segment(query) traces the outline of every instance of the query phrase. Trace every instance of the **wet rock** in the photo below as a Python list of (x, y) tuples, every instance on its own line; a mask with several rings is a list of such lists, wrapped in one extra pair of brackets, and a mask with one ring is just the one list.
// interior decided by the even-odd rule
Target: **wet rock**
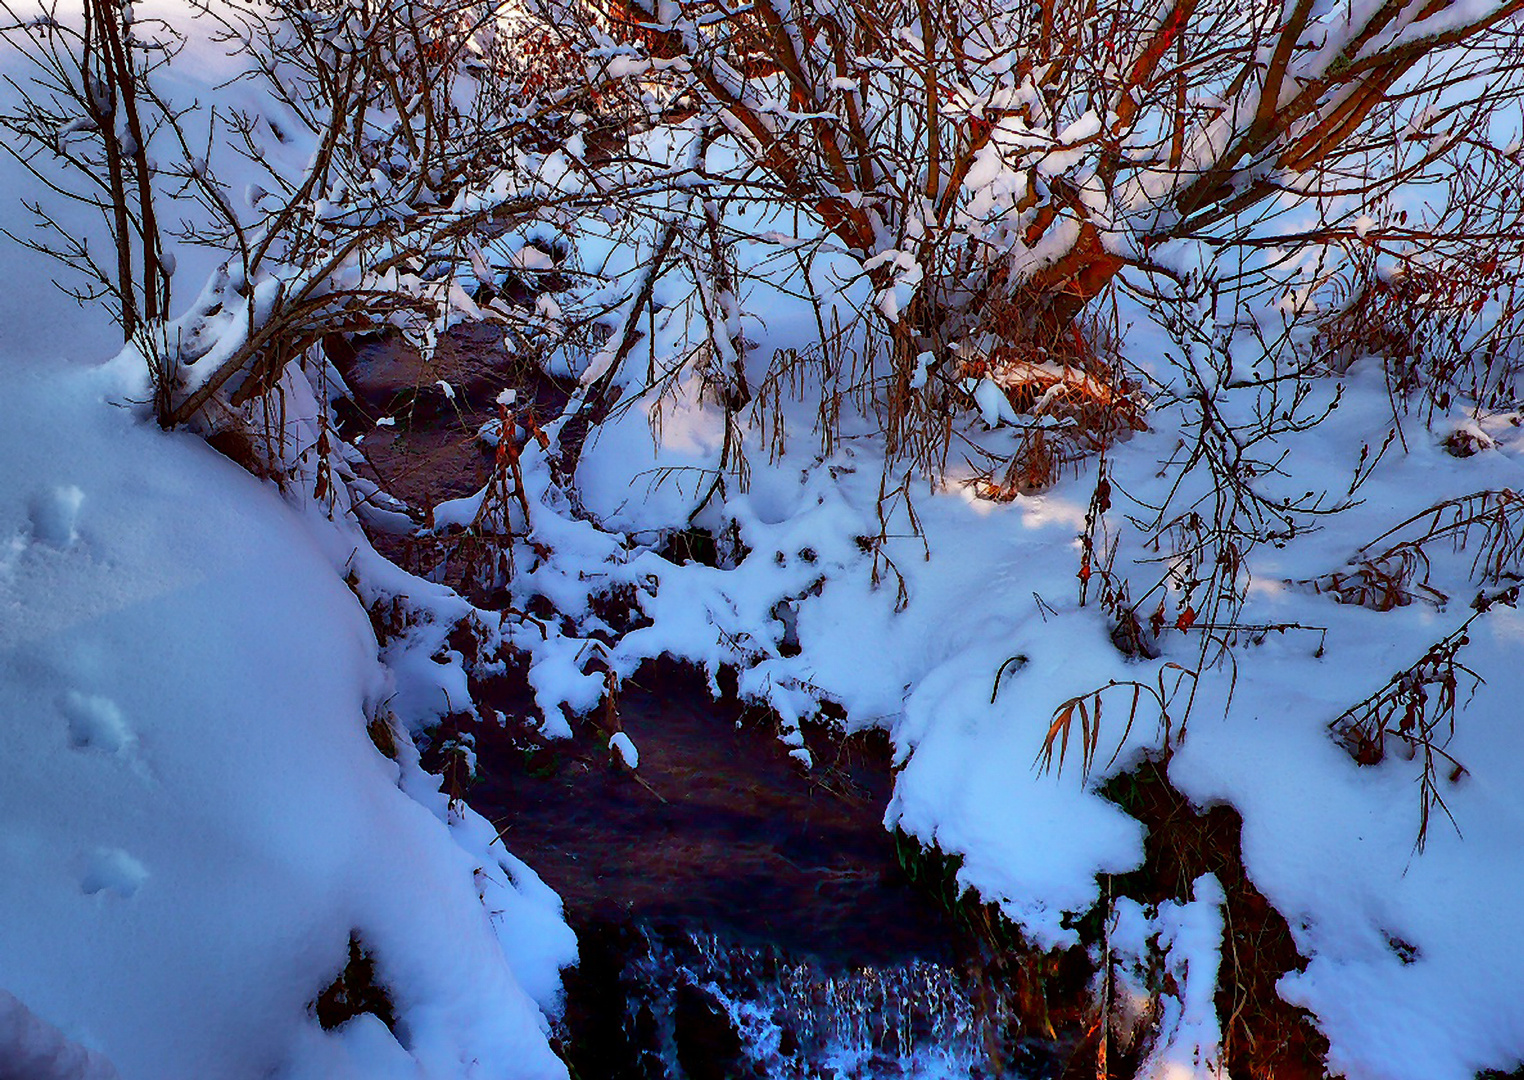
[(743, 1069), (741, 1037), (724, 1005), (711, 990), (689, 983), (683, 983), (677, 988), (672, 1005), (676, 1056), (688, 1080), (736, 1080), (751, 1073)]

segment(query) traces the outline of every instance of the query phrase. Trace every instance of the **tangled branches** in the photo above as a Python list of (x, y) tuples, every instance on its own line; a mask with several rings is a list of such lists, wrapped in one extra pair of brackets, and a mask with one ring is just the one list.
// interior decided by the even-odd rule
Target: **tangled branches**
[[(1406, 606), (1419, 598), (1439, 607), (1448, 597), (1430, 584), (1431, 568), (1429, 546), (1448, 542), (1457, 553), (1471, 546), (1474, 551), (1469, 577), (1476, 582), (1496, 584), (1509, 577), (1517, 577), (1524, 566), (1524, 497), (1508, 488), (1475, 493), (1443, 501), (1405, 520), (1359, 549), (1348, 568), (1296, 583), (1313, 591), (1332, 595), (1338, 602), (1384, 611)], [(1410, 533), (1382, 548), (1381, 543)]]

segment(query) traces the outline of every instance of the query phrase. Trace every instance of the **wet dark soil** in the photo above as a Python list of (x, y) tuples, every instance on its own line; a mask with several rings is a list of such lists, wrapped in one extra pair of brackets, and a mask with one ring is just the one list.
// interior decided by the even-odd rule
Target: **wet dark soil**
[[(614, 762), (600, 731), (567, 743), (537, 744), (515, 725), (479, 724), (475, 733), (480, 776), (467, 795), (471, 806), (498, 823), (506, 844), (560, 893), (575, 924), (622, 923), (675, 928), (695, 927), (844, 965), (887, 964), (914, 958), (950, 961), (956, 931), (942, 909), (912, 886), (898, 864), (894, 841), (881, 822), (891, 780), (888, 745), (881, 735), (838, 736), (817, 728), (808, 737), (817, 765), (807, 773), (790, 759), (767, 717), (726, 701), (714, 702), (699, 676), (672, 663), (646, 665), (618, 700), (618, 721), (639, 749), (638, 774)], [(511, 715), (524, 715), (509, 679), (482, 688), (484, 702)]]
[(1109, 782), (1104, 793), (1147, 826), (1144, 863), (1137, 871), (1112, 877), (1108, 888), (1152, 905), (1165, 900), (1189, 901), (1192, 882), (1203, 873), (1214, 873), (1225, 888), (1227, 933), (1222, 945), (1222, 974), (1216, 996), (1218, 1013), (1223, 1020), (1223, 1053), (1232, 1076), (1281, 1080), (1320, 1080), (1327, 1075), (1328, 1041), (1316, 1027), (1309, 1012), (1280, 998), (1275, 986), (1286, 972), (1305, 970), (1306, 960), (1297, 950), (1286, 919), (1273, 908), (1249, 879), (1241, 855), (1242, 817), (1229, 805), (1197, 809), (1170, 784), (1164, 764), (1150, 760)]

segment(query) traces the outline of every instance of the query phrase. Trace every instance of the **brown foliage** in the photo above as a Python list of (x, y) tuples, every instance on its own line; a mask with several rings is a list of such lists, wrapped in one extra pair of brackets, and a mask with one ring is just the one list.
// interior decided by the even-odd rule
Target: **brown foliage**
[(1393, 676), (1383, 687), (1351, 707), (1329, 724), (1330, 732), (1360, 765), (1377, 765), (1386, 758), (1389, 739), (1397, 745), (1403, 758), (1420, 760), (1420, 814), (1415, 846), (1420, 852), (1426, 843), (1433, 812), (1436, 808), (1460, 831), (1444, 800), (1441, 780), (1454, 784), (1467, 774), (1465, 767), (1445, 750), (1455, 733), (1462, 694), (1469, 696), (1484, 682), (1481, 676), (1458, 660), (1458, 653), (1470, 643), (1469, 631), (1474, 621), (1497, 606), (1517, 607), (1522, 587), (1516, 585), (1500, 591), (1479, 594), (1472, 603), (1473, 613), (1457, 629), (1431, 645), (1417, 661)]
[(1474, 550), (1469, 574), (1474, 582), (1495, 584), (1524, 573), (1524, 496), (1508, 488), (1478, 492), (1441, 502), (1400, 523), (1359, 549), (1347, 568), (1294, 584), (1333, 596), (1338, 602), (1358, 605), (1382, 612), (1405, 606), (1418, 599), (1439, 607), (1448, 597), (1429, 583), (1431, 573), (1430, 548), (1448, 543), (1453, 551)]

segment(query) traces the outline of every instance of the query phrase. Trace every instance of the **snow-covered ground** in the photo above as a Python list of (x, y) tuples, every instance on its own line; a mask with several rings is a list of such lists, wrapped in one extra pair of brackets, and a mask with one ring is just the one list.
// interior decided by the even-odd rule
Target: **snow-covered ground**
[[(1309, 1009), (1331, 1045), (1328, 1067), (1350, 1077), (1464, 1080), (1484, 1068), (1512, 1069), (1524, 1056), (1524, 1014), (1507, 988), (1524, 961), (1517, 930), (1524, 865), (1514, 841), (1524, 827), (1517, 703), (1524, 691), (1524, 614), (1502, 603), (1476, 618), (1457, 660), (1485, 682), (1458, 676), (1458, 722), (1439, 775), (1425, 846), (1419, 851), (1421, 767), (1392, 739), (1381, 765), (1358, 766), (1329, 725), (1468, 621), (1478, 594), (1497, 595), (1524, 573), (1515, 547), (1495, 580), (1476, 570), (1484, 531), (1428, 544), (1430, 598), (1384, 611), (1342, 602), (1303, 583), (1349, 569), (1363, 547), (1432, 506), (1477, 492), (1519, 489), (1524, 436), (1516, 410), (1407, 414), (1373, 356), (1315, 386), (1304, 408), (1338, 405), (1324, 422), (1272, 442), (1276, 471), (1260, 482), (1277, 500), (1327, 492), (1320, 505), (1348, 504), (1310, 530), (1244, 552), (1245, 604), (1215, 631), (1233, 645), (1192, 682), (1180, 670), (1199, 668), (1202, 627), (1170, 630), (1185, 603), (1172, 585), (1157, 659), (1126, 659), (1111, 642), (1105, 614), (1079, 603), (1080, 534), (1098, 477), (1093, 458), (1045, 492), (999, 503), (975, 497), (974, 469), (956, 464), (937, 482), (910, 473), (905, 496), (885, 499), (908, 470), (886, 462), (874, 422), (845, 407), (832, 446), (822, 453), (815, 384), (739, 414), (749, 474), (743, 483), (720, 410), (682, 358), (690, 325), (672, 317), (689, 287), (672, 274), (653, 356), (668, 358), (673, 376), (656, 388), (646, 372), (623, 380), (624, 398), (581, 451), (577, 490), (590, 517), (632, 540), (627, 550), (601, 546), (567, 527), (564, 504), (544, 488), (546, 538), (558, 555), (514, 582), (517, 595), (543, 594), (578, 616), (590, 591), (628, 587), (651, 622), (598, 649), (619, 673), (664, 652), (709, 668), (738, 666), (740, 691), (779, 713), (783, 737), (807, 761), (796, 725), (828, 700), (856, 727), (884, 727), (895, 742), (899, 770), (885, 822), (962, 859), (960, 881), (1000, 906), (1042, 947), (1074, 943), (1077, 918), (1100, 900), (1096, 874), (1131, 870), (1141, 862), (1143, 827), (1097, 789), (1164, 743), (1147, 695), (1125, 740), (1131, 688), (1107, 691), (1094, 774), (1080, 777), (1077, 717), (1068, 767), (1048, 773), (1036, 761), (1058, 707), (1117, 681), (1162, 688), (1177, 726), (1189, 697), (1188, 735), (1173, 744), (1170, 781), (1201, 808), (1226, 802), (1243, 815), (1243, 857), (1250, 880), (1287, 919), (1307, 968), (1280, 980), (1281, 995)], [(1139, 597), (1165, 573), (1133, 518), (1167, 503), (1211, 515), (1213, 478), (1179, 470), (1194, 427), (1187, 401), (1150, 413), (1149, 429), (1111, 447), (1108, 458), (1119, 572)], [(1198, 883), (1189, 911), (1158, 912), (1139, 942), (1160, 934), (1176, 965), (1198, 956), (1173, 1032), (1163, 1032), (1148, 1067), (1218, 1075), (1216, 1016), (1191, 1002), (1215, 976), (1223, 926), (1219, 886)], [(742, 302), (754, 321), (753, 385), (775, 350), (812, 345), (814, 317), (790, 297), (758, 284)], [(1180, 347), (1141, 312), (1123, 313), (1122, 353), (1166, 386), (1180, 381), (1164, 357)], [(661, 536), (692, 524), (741, 544), (721, 566), (674, 565), (649, 550)], [(1018, 436), (970, 414), (957, 427), (954, 445), (1012, 454)], [(545, 664), (530, 672), (544, 698), (577, 699), (556, 649), (532, 642)], [(1444, 441), (1457, 429), (1484, 429), (1481, 453), (1458, 458)], [(1254, 392), (1220, 394), (1216, 406), (1242, 420)], [(854, 268), (842, 258), (815, 279), (846, 281)], [(1422, 535), (1420, 522), (1374, 548)]]
[[(1126, 660), (1110, 642), (1106, 619), (1077, 602), (1078, 534), (1095, 481), (1094, 463), (1044, 493), (997, 505), (974, 498), (959, 476), (912, 494), (920, 537), (902, 517), (886, 549), (906, 587), (902, 611), (894, 573), (873, 586), (873, 557), (853, 541), (880, 531), (875, 509), (882, 467), (875, 438), (863, 434), (824, 458), (804, 448), (771, 467), (754, 464), (750, 486), (699, 518), (721, 534), (734, 522), (749, 554), (732, 568), (670, 567), (653, 555), (636, 555), (614, 575), (651, 591), (641, 601), (655, 621), (620, 641), (615, 665), (667, 650), (702, 664), (741, 663), (741, 691), (768, 701), (786, 718), (809, 714), (818, 698), (840, 705), (850, 726), (886, 727), (901, 763), (886, 822), (963, 859), (959, 880), (999, 905), (1044, 947), (1075, 942), (1074, 920), (1099, 900), (1096, 873), (1127, 871), (1142, 861), (1142, 827), (1096, 789), (1162, 741), (1148, 697), (1122, 746), (1131, 692), (1119, 687), (1106, 696), (1095, 774), (1080, 778), (1077, 721), (1069, 766), (1049, 774), (1036, 761), (1058, 705), (1115, 681), (1167, 682), (1197, 662), (1196, 635), (1166, 634), (1159, 660)], [(1432, 583), (1451, 599), (1378, 612), (1287, 584), (1333, 572), (1393, 525), (1449, 497), (1519, 485), (1524, 439), (1516, 419), (1501, 417), (1492, 449), (1458, 461), (1420, 424), (1408, 425), (1409, 451), (1389, 453), (1359, 492), (1360, 504), (1281, 550), (1267, 545), (1247, 566), (1253, 582), (1238, 624), (1293, 628), (1238, 637), (1231, 659), (1202, 673), (1186, 735), (1169, 765), (1171, 782), (1201, 807), (1227, 802), (1243, 814), (1243, 857), (1251, 881), (1288, 920), (1307, 969), (1280, 982), (1286, 1000), (1309, 1007), (1331, 1044), (1329, 1068), (1351, 1077), (1466, 1080), (1482, 1068), (1513, 1068), (1524, 1055), (1524, 1014), (1508, 989), (1524, 958), (1517, 930), (1524, 866), (1515, 841), (1524, 829), (1523, 745), (1516, 721), (1523, 684), (1524, 614), (1501, 604), (1476, 620), (1460, 660), (1486, 681), (1470, 697), (1465, 677), (1451, 753), (1467, 773), (1439, 784), (1454, 825), (1436, 808), (1424, 851), (1414, 850), (1420, 822), (1419, 765), (1392, 749), (1383, 764), (1361, 768), (1334, 739), (1328, 725), (1466, 621), (1481, 583), (1468, 575), (1476, 549), (1434, 545)], [(643, 417), (599, 435), (583, 458), (588, 507), (640, 532), (681, 526), (700, 496), (683, 503), (675, 483), (641, 509), (628, 497), (658, 469), (714, 469), (722, 433), (687, 420), (679, 403), (663, 418), (664, 448), (654, 452)], [(1391, 407), (1380, 371), (1353, 371), (1337, 414), (1291, 447), (1286, 489), (1345, 488), (1363, 442), (1378, 447), (1391, 425)], [(1121, 510), (1137, 513), (1163, 495), (1180, 430), (1162, 413), (1150, 431), (1112, 449), (1109, 465)], [(1194, 952), (1215, 976), (1222, 931), (1220, 887), (1197, 885), (1193, 914), (1160, 913), (1149, 931)], [(1196, 1075), (1214, 1075), (1215, 1015), (1191, 1012), (1192, 980), (1170, 1059)], [(1128, 355), (1146, 359), (1163, 345), (1143, 327), (1127, 340)], [(1129, 567), (1140, 581), (1158, 569)]]
[[(471, 609), (442, 586), (404, 577), (377, 557), (354, 522), (255, 479), (187, 433), (163, 433), (144, 416), (145, 374), (130, 350), (112, 364), (109, 327), (54, 294), (39, 260), (11, 258), (0, 271), (0, 362), (8, 416), (0, 436), (0, 1077), (562, 1077), (546, 1034), (575, 945), (556, 898), (476, 814), (439, 793), (405, 735), (462, 703), (465, 659), (445, 646), (449, 623)], [(509, 589), (516, 609), (546, 597), (565, 619), (504, 624), (502, 634), (526, 653), (547, 736), (571, 736), (563, 712), (592, 709), (606, 683), (663, 654), (738, 671), (740, 692), (775, 709), (785, 744), (808, 766), (799, 725), (829, 701), (851, 727), (887, 730), (899, 765), (885, 822), (962, 859), (959, 878), (1046, 948), (1075, 943), (1078, 919), (1102, 899), (1096, 876), (1137, 867), (1144, 827), (1098, 793), (1100, 784), (1165, 746), (1146, 697), (1124, 740), (1130, 688), (1107, 690), (1094, 772), (1080, 776), (1077, 732), (1066, 768), (1045, 772), (1037, 762), (1056, 709), (1117, 682), (1159, 686), (1179, 723), (1203, 629), (1164, 633), (1157, 659), (1124, 658), (1098, 605), (1079, 603), (1080, 542), (1099, 466), (1085, 461), (1045, 492), (998, 503), (976, 497), (971, 466), (930, 481), (886, 460), (875, 422), (847, 405), (824, 448), (811, 377), (739, 412), (731, 429), (689, 358), (698, 320), (681, 268), (657, 282), (650, 371), (611, 373), (623, 399), (582, 448), (572, 494), (557, 486), (545, 451), (528, 444), (522, 464), (534, 529)], [(1524, 436), (1516, 413), (1472, 419), (1458, 412), (1428, 426), (1409, 416), (1404, 439), (1370, 467), (1353, 506), (1314, 531), (1251, 552), (1228, 660), (1198, 673), (1186, 736), (1173, 745), (1169, 779), (1201, 807), (1227, 802), (1241, 813), (1248, 877), (1285, 917), (1308, 967), (1279, 984), (1330, 1039), (1330, 1069), (1360, 1080), (1459, 1080), (1524, 1059), (1524, 1009), (1517, 1004), (1524, 835), (1523, 614), (1501, 605), (1475, 620), (1460, 660), (1486, 681), (1464, 702), (1448, 752), (1463, 765), (1419, 852), (1419, 765), (1396, 754), (1363, 768), (1330, 735), (1329, 724), (1461, 625), (1485, 583), (1471, 572), (1475, 549), (1431, 548), (1432, 585), (1449, 599), (1376, 612), (1291, 583), (1334, 573), (1390, 527), (1445, 499), (1521, 485)], [(1212, 993), (1225, 926), (1222, 883), (1203, 874), (1187, 898), (1152, 911), (1120, 900), (1112, 913), (1118, 952), (1163, 948), (1178, 987), (1144, 1067), (1148, 1076), (1220, 1075)], [(1191, 416), (1164, 406), (1108, 454), (1121, 572), (1140, 594), (1163, 573), (1125, 515), (1212, 498), (1211, 479), (1173, 466)], [(1376, 362), (1350, 369), (1336, 414), (1286, 441), (1275, 491), (1345, 493), (1365, 448), (1384, 445), (1394, 405)], [(776, 350), (810, 348), (817, 323), (784, 286), (867, 302), (849, 259), (822, 257), (813, 281), (788, 280), (761, 241), (736, 247), (742, 269), (771, 277), (739, 296), (755, 381)], [(393, 1031), (371, 1015), (324, 1032), (311, 1005), (345, 966), (352, 934), (369, 951), (397, 1014)], [(584, 220), (575, 258), (602, 278), (576, 301), (631, 303), (642, 240)], [(740, 542), (718, 566), (677, 565), (656, 553), (667, 535), (691, 525)], [(1135, 311), (1120, 341), (1125, 357), (1168, 384), (1170, 340)], [(379, 644), (361, 602), (408, 593), (417, 608), (410, 633)], [(958, 445), (1010, 456), (1019, 436), (972, 413), (958, 419)], [(595, 612), (597, 598), (628, 597), (646, 618), (618, 634)], [(552, 356), (557, 372), (593, 382), (613, 353)], [(1441, 440), (1464, 425), (1485, 427), (1484, 450), (1461, 460)], [(680, 158), (691, 131), (652, 134), (649, 156)], [(438, 509), (438, 527), (474, 518), (482, 496)], [(523, 263), (525, 230), (500, 237), (502, 264)], [(788, 225), (755, 212), (732, 223), (759, 235)], [(618, 750), (637, 769), (641, 731), (628, 730)]]
[[(191, 435), (163, 432), (145, 416), (146, 381), (135, 356), (106, 365), (121, 341), (97, 304), (81, 309), (51, 284), (52, 265), (8, 243), (0, 284), (0, 384), (12, 413), (0, 431), (0, 985), (0, 1077), (13, 1080), (305, 1077), (565, 1077), (546, 1035), (560, 1005), (560, 971), (577, 953), (558, 898), (463, 804), (450, 805), (401, 729), (441, 710), (408, 716), (407, 700), (433, 695), (459, 666), (422, 663), (430, 685), (408, 679), (404, 648), (383, 666), (371, 624), (344, 575), (373, 556), (354, 524), (291, 503)], [(312, 1004), (346, 967), (352, 935), (370, 955), (395, 1012), (393, 1031), (369, 1013), (325, 1032)], [(16, 204), (6, 203), (0, 216), (13, 231), (31, 226)], [(38, 193), (12, 166), (5, 182), (18, 197)], [(390, 760), (366, 728), (392, 727)], [(446, 593), (416, 581), (422, 604)]]
[[(192, 437), (163, 433), (126, 407), (141, 381), (115, 369), (83, 369), (57, 357), (4, 358), (6, 401), (15, 410), (0, 437), (0, 698), (5, 750), (0, 770), (0, 1077), (127, 1077), (564, 1076), (544, 1037), (559, 996), (558, 968), (576, 955), (556, 897), (497, 843), (491, 827), (462, 806), (450, 809), (400, 737), (401, 761), (386, 759), (366, 731), (397, 687), (380, 663), (371, 626), (332, 558), (331, 522), (295, 512), (274, 493)], [(352, 933), (371, 954), (396, 1010), (395, 1034), (368, 1015), (326, 1034), (309, 1006), (345, 966)]]
[[(52, 283), (59, 267), (6, 239), (0, 278), (0, 384), (11, 413), (0, 434), (0, 1005), (0, 1074), (5, 1080), (404, 1077), (565, 1077), (546, 1035), (561, 1003), (560, 970), (577, 955), (558, 897), (500, 843), (494, 829), (422, 771), (408, 732), (446, 710), (441, 689), (463, 678), (458, 661), (441, 653), (453, 595), (383, 565), (352, 521), (282, 495), (186, 433), (165, 433), (150, 419), (144, 366), (134, 352), (108, 364), (122, 343), (102, 304), (76, 305)], [(370, 1012), (325, 1031), (313, 1006), (349, 963), (352, 939), (369, 956), (392, 1009), (391, 1029)], [(415, 632), (380, 646), (360, 599), (377, 575), (415, 598)], [(202, 34), (168, 76), (172, 93), (201, 102), (231, 69)], [(0, 222), (15, 235), (40, 235), (21, 202), (48, 192), (7, 157)], [(97, 251), (107, 240), (94, 214), (61, 206), (58, 221)], [(184, 280), (205, 278), (214, 264), (207, 252), (177, 245)], [(0, 51), (4, 74), (22, 83), (33, 73), (8, 42)]]

